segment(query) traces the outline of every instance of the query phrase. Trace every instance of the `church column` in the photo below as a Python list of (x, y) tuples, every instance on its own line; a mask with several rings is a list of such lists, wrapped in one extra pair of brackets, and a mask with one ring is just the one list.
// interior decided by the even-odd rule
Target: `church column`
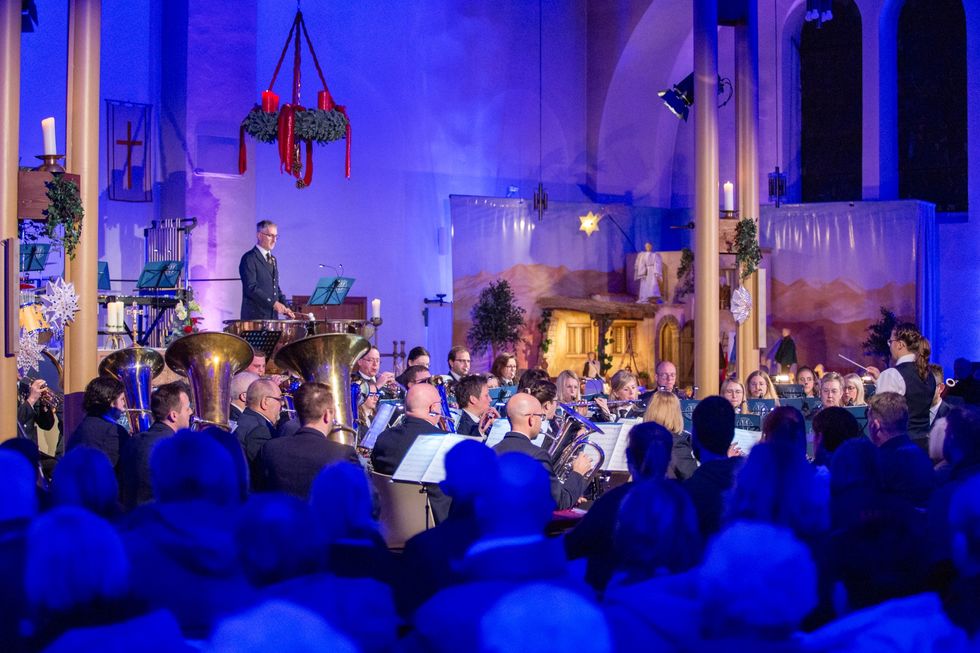
[[(735, 26), (736, 79), (735, 83), (737, 134), (737, 173), (739, 197), (739, 217), (760, 218), (758, 153), (759, 149), (758, 131), (759, 109), (758, 9), (756, 3), (749, 1), (746, 23)], [(742, 283), (752, 297), (753, 309), (749, 318), (738, 327), (736, 341), (738, 375), (744, 384), (749, 373), (759, 368), (759, 361), (757, 324), (759, 317), (757, 313), (758, 300), (760, 291), (757, 272), (753, 274)]]
[(695, 295), (694, 320), (695, 385), (699, 386), (699, 396), (717, 395), (719, 388), (719, 344), (720, 340), (719, 307), (719, 155), (717, 93), (718, 48), (716, 0), (694, 0), (694, 95), (697, 104), (693, 107), (695, 122)]
[[(82, 393), (87, 382), (97, 375), (98, 304), (97, 299), (97, 265), (99, 246), (99, 133), (101, 0), (70, 0), (69, 11), (68, 106), (67, 115), (67, 170), (81, 176), (80, 193), (85, 215), (75, 258), (66, 262), (66, 280), (72, 282), (79, 297), (79, 310), (65, 334), (65, 393)], [(66, 415), (66, 420), (70, 425), (72, 416)], [(73, 407), (68, 403), (66, 412)]]
[[(0, 133), (4, 134), (0, 166), (0, 239), (17, 239), (18, 164), (21, 34), (21, 6), (19, 2), (0, 3)], [(0, 350), (0, 417), (0, 441), (16, 436), (16, 394), (14, 390), (17, 382), (16, 357)], [(18, 288), (19, 279), (15, 276), (7, 279), (5, 266), (0, 266), (4, 289)], [(12, 324), (17, 327), (17, 316), (12, 316)], [(0, 318), (5, 310), (0, 305)], [(18, 256), (18, 252), (12, 252), (12, 256)], [(11, 337), (16, 338), (18, 334), (14, 333)]]

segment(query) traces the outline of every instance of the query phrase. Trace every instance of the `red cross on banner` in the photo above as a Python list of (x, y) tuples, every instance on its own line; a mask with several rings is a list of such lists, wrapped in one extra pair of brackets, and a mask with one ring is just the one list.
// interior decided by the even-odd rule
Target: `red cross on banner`
[(107, 160), (109, 184), (108, 195), (110, 200), (137, 202), (152, 202), (152, 174), (150, 153), (152, 140), (151, 105), (144, 104), (106, 100), (107, 118)]

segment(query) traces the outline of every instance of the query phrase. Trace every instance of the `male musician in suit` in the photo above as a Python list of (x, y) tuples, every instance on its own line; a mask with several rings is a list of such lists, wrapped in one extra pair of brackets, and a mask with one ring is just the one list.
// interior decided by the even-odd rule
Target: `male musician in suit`
[(247, 406), (247, 391), (254, 381), (259, 380), (259, 375), (255, 373), (245, 370), (232, 377), (230, 388), (230, 393), (231, 397), (229, 415), (229, 422), (233, 433), (237, 428), (237, 424)]
[(151, 484), (150, 469), (150, 460), (153, 449), (158, 442), (173, 435), (178, 431), (189, 428), (193, 412), (190, 402), (190, 388), (185, 382), (175, 381), (161, 386), (151, 395), (150, 408), (154, 422), (147, 431), (138, 434), (127, 441), (123, 448), (120, 460), (122, 482), (120, 487), (121, 498), (127, 509), (151, 501), (154, 497)]
[(258, 458), (263, 447), (273, 439), (281, 407), (284, 401), (280, 387), (270, 379), (258, 379), (249, 385), (246, 395), (246, 407), (238, 421), (235, 433), (244, 451), (252, 472), (253, 484), (259, 480), (257, 473)]
[(88, 383), (84, 391), (83, 406), (86, 415), (68, 439), (67, 451), (82, 446), (101, 450), (108, 458), (114, 469), (118, 469), (121, 450), (130, 438), (130, 433), (117, 422), (126, 407), (123, 383), (113, 377), (99, 376)]
[(371, 454), (371, 458), (374, 471), (381, 474), (391, 475), (395, 472), (404, 457), (419, 435), (439, 433), (444, 431), (437, 426), (442, 415), (441, 399), (436, 387), (425, 383), (420, 383), (413, 386), (407, 393), (405, 402), (406, 410), (405, 418), (399, 426), (387, 429), (379, 435)]
[(360, 395), (367, 395), (371, 385), (375, 385), (375, 391), (379, 390), (384, 387), (393, 387), (397, 388), (394, 373), (390, 372), (380, 372), (381, 353), (377, 347), (372, 346), (356, 363), (357, 370), (353, 375), (352, 380), (360, 385)]
[(469, 373), (471, 362), (471, 354), (464, 346), (453, 346), (448, 353), (449, 375), (452, 381), (457, 382)]
[(345, 461), (360, 464), (354, 447), (329, 439), (330, 434), (338, 427), (334, 424), (334, 398), (329, 388), (322, 383), (311, 382), (302, 384), (294, 396), (294, 404), (302, 427), (294, 434), (269, 441), (259, 454), (265, 489), (285, 492), (307, 499), (315, 478), (324, 467), (335, 462)]
[(560, 482), (555, 473), (551, 458), (546, 451), (531, 442), (539, 435), (544, 420), (547, 415), (540, 402), (532, 395), (525, 393), (517, 393), (507, 402), (507, 417), (510, 422), (511, 428), (502, 441), (493, 447), (498, 454), (502, 454), (514, 451), (524, 453), (541, 463), (549, 473), (551, 484), (551, 493), (559, 509), (566, 509), (574, 507), (588, 485), (584, 476), (592, 467), (592, 462), (584, 453), (580, 453), (573, 461), (572, 470), (564, 483)]
[(286, 298), (279, 286), (279, 274), (277, 262), (272, 253), (278, 239), (277, 224), (269, 220), (262, 220), (257, 223), (257, 245), (242, 256), (239, 267), (239, 272), (243, 287), (241, 310), (241, 319), (276, 319), (277, 313), (283, 314), (292, 319), (296, 316), (285, 304)]
[(38, 427), (45, 430), (51, 429), (55, 422), (55, 416), (52, 407), (41, 399), (48, 387), (45, 379), (25, 377), (19, 381), (19, 394), (24, 398), (18, 407), (17, 413), (18, 429), (22, 437), (30, 438), (36, 445), (38, 442)]
[(482, 375), (469, 375), (464, 377), (457, 383), (454, 391), (457, 401), (462, 413), (456, 432), (461, 435), (484, 437), (489, 431), (496, 417), (496, 411), (491, 412), (490, 397), (486, 377)]

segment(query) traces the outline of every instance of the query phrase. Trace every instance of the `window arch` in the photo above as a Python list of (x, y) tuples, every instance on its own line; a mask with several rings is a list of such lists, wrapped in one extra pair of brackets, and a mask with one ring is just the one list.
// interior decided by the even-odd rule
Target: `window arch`
[(967, 210), (967, 175), (966, 27), (965, 14), (961, 0), (906, 0), (899, 15), (897, 39), (898, 109), (898, 155), (899, 197), (927, 200), (936, 204), (938, 211), (963, 212)]

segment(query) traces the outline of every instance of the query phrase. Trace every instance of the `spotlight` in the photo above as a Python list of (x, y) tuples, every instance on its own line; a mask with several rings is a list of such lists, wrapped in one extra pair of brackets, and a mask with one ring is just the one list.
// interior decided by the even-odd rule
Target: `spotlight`
[[(694, 102), (694, 73), (692, 72), (680, 82), (668, 90), (659, 91), (658, 95), (673, 114), (684, 121), (688, 121), (689, 110)], [(719, 108), (725, 106), (730, 100), (733, 94), (733, 86), (730, 80), (718, 76), (718, 95), (722, 95), (727, 87), (727, 96), (718, 104)]]

